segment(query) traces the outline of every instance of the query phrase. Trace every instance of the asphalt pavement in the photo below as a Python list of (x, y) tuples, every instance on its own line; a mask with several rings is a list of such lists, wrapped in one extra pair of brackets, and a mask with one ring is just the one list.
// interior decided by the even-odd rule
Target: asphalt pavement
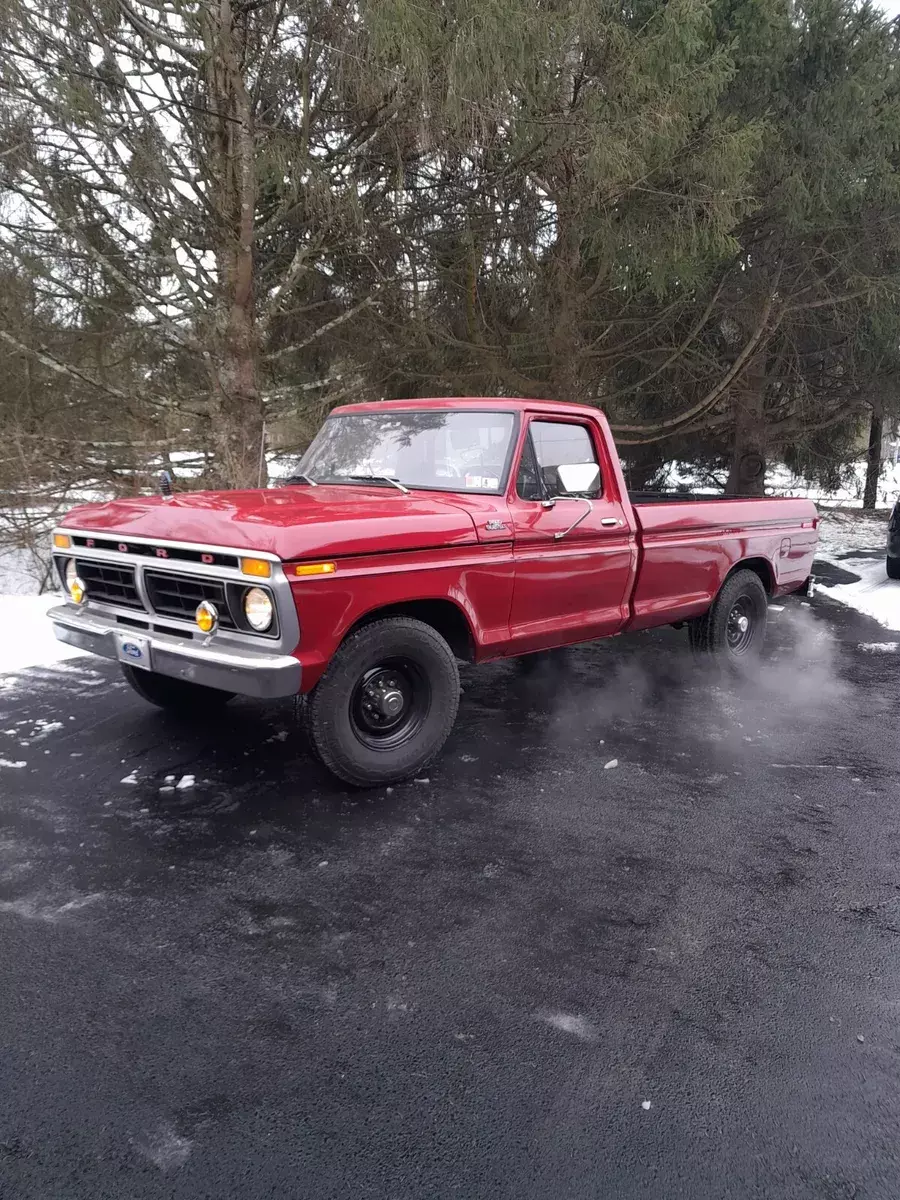
[(534, 662), (466, 668), (459, 724), (439, 763), (421, 780), (365, 794), (340, 788), (309, 758), (292, 703), (233, 702), (222, 714), (181, 723), (142, 704), (109, 664), (92, 658), (23, 673), (0, 684), (0, 762), (0, 796), (0, 1197), (4, 1200), (142, 1200), (146, 1197), (331, 1200), (740, 1197), (895, 1200), (900, 1194), (900, 656), (893, 633), (822, 598), (773, 612), (766, 662), (736, 680), (686, 654), (686, 635), (671, 630), (580, 648)]

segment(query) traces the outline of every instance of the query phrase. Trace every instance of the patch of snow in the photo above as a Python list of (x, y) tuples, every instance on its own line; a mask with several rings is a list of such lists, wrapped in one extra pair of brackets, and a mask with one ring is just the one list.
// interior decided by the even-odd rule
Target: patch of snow
[(82, 657), (85, 653), (77, 648), (58, 641), (54, 634), (52, 624), (46, 615), (48, 608), (60, 603), (60, 597), (54, 594), (39, 595), (0, 595), (0, 675), (19, 671), (32, 666), (52, 665), (71, 658)]
[(867, 653), (879, 654), (884, 653), (895, 653), (900, 647), (900, 643), (893, 641), (892, 642), (876, 643), (859, 643), (857, 648)]
[[(776, 769), (799, 769), (822, 770), (850, 771), (849, 767), (844, 765), (824, 764), (806, 764), (800, 763), (788, 764), (774, 763), (770, 765)], [(740, 774), (738, 771), (734, 774)]]
[[(784, 464), (771, 464), (766, 475), (766, 494), (810, 499), (819, 505), (838, 505), (845, 508), (861, 508), (866, 474), (866, 459), (862, 458), (853, 464), (846, 483), (833, 491), (825, 491), (820, 486), (793, 472)], [(682, 462), (672, 461), (665, 465), (665, 474), (659, 489), (674, 491), (694, 491), (700, 494), (721, 494), (721, 486), (716, 486), (707, 479), (699, 477), (695, 468)], [(900, 462), (883, 462), (877, 490), (876, 506), (890, 509), (900, 494)]]
[(0, 758), (0, 767), (19, 769), (23, 768), (27, 765), (27, 761), (13, 761), (2, 758)]
[(612, 759), (605, 763), (604, 768), (606, 770), (612, 769), (618, 766), (618, 759)]
[(545, 1011), (537, 1014), (536, 1019), (548, 1024), (562, 1031), (573, 1035), (584, 1041), (592, 1042), (597, 1040), (597, 1032), (594, 1026), (582, 1016), (558, 1011)]
[(41, 719), (35, 720), (35, 727), (30, 736), (33, 741), (38, 741), (63, 728), (65, 724), (61, 721), (52, 721)]
[(182, 1166), (190, 1156), (194, 1145), (189, 1139), (179, 1136), (170, 1123), (164, 1120), (155, 1131), (135, 1140), (135, 1148), (159, 1169), (164, 1173)]
[(850, 554), (854, 551), (884, 551), (886, 545), (888, 512), (875, 513), (834, 510), (821, 513), (818, 530), (819, 538), (816, 557), (824, 561), (843, 562), (838, 556)]
[(136, 768), (120, 781), (123, 784), (128, 784), (133, 785), (137, 783), (137, 768)]
[(5, 913), (29, 920), (35, 920), (52, 923), (105, 898), (104, 893), (91, 893), (77, 896), (61, 904), (57, 900), (44, 896), (35, 896), (0, 902), (0, 913)]
[(883, 559), (851, 559), (841, 560), (841, 567), (859, 576), (857, 581), (846, 584), (830, 585), (818, 585), (819, 592), (874, 619), (887, 628), (900, 631), (900, 582), (887, 579)]
[(649, 1111), (651, 1108), (651, 1101), (645, 1099), (642, 1103), (642, 1109), (645, 1111)]
[(195, 776), (191, 774), (183, 775), (176, 785), (177, 789), (181, 790), (192, 789), (195, 785)]
[[(24, 549), (13, 548), (0, 551), (0, 595), (26, 595), (39, 593), (47, 569), (32, 553)], [(0, 520), (0, 533), (3, 529), (3, 524)], [(49, 531), (48, 533), (48, 550), (49, 548)]]

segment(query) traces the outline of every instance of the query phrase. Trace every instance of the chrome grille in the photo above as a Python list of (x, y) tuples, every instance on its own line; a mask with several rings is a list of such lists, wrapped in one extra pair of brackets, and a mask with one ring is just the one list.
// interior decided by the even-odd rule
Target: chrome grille
[(76, 559), (76, 570), (85, 585), (88, 599), (104, 603), (138, 609), (144, 609), (135, 582), (135, 568), (130, 566), (111, 564), (85, 559)]
[(193, 621), (197, 607), (204, 600), (214, 604), (219, 614), (219, 625), (223, 628), (234, 629), (235, 625), (228, 607), (224, 583), (217, 580), (196, 576), (187, 576), (168, 571), (156, 571), (144, 569), (144, 581), (152, 609), (156, 614)]

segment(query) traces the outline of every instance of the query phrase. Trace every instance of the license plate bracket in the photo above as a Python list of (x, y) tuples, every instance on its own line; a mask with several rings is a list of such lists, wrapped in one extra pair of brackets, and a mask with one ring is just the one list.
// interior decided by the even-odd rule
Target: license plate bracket
[(134, 634), (118, 632), (114, 634), (118, 660), (122, 662), (141, 669), (152, 670), (152, 659), (151, 644), (149, 638)]

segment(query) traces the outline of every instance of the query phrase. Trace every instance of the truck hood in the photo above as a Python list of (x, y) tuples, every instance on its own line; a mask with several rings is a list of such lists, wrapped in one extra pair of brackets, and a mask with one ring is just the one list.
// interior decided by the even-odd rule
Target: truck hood
[(79, 506), (68, 513), (61, 523), (64, 528), (133, 537), (274, 553), (283, 560), (382, 553), (473, 543), (477, 540), (475, 519), (460, 507), (433, 494), (413, 493), (406, 495), (391, 487), (322, 486), (314, 487), (292, 486), (268, 490), (184, 493), (169, 499), (159, 496), (119, 499), (104, 503)]

